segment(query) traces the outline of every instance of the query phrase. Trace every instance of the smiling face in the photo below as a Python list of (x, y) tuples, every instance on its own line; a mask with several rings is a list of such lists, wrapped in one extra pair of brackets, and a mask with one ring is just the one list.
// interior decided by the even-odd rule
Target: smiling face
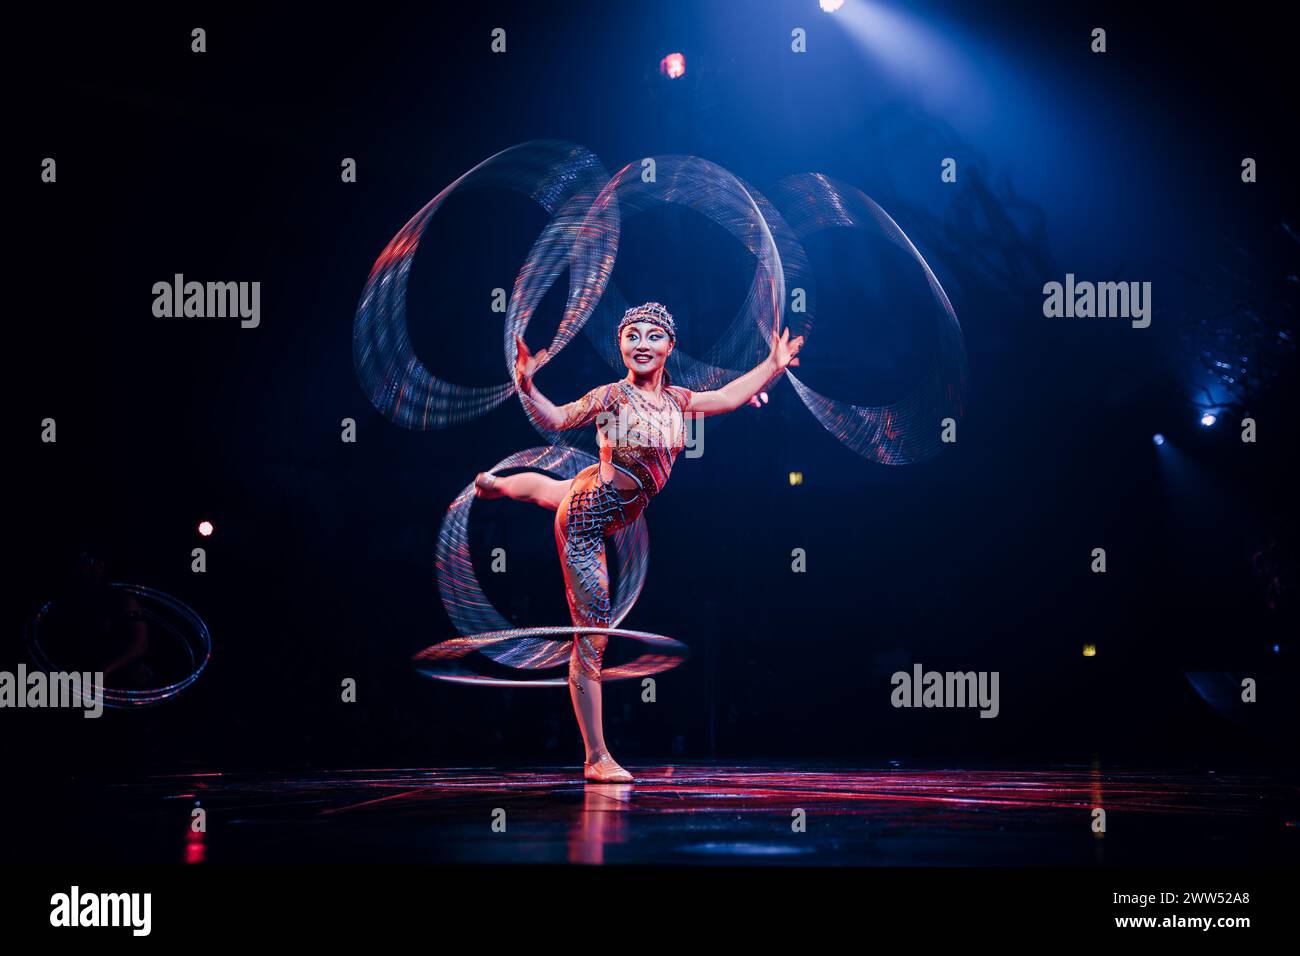
[(665, 360), (672, 350), (672, 341), (665, 330), (660, 326), (649, 322), (636, 322), (628, 325), (623, 329), (619, 342), (623, 360), (628, 369), (639, 375), (648, 375), (663, 367)]

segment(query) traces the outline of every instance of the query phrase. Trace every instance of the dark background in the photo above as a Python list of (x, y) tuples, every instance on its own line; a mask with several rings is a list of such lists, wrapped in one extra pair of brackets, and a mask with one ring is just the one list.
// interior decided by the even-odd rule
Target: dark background
[[(170, 769), (578, 761), (582, 747), (565, 692), (461, 687), (419, 678), (409, 655), (453, 633), (436, 591), (431, 556), (444, 509), (477, 472), (538, 441), (513, 399), (471, 424), (442, 431), (404, 431), (370, 407), (352, 369), (351, 332), (361, 286), (383, 245), (436, 192), (489, 155), (530, 138), (563, 138), (592, 148), (611, 170), (650, 154), (696, 154), (763, 188), (794, 172), (823, 171), (862, 188), (898, 220), (943, 282), (963, 326), (971, 377), (958, 442), (930, 463), (894, 468), (863, 461), (833, 439), (781, 383), (767, 407), (709, 421), (705, 456), (678, 460), (672, 481), (648, 512), (652, 557), (646, 590), (624, 624), (681, 638), (694, 657), (659, 679), (657, 704), (642, 704), (635, 681), (606, 686), (606, 735), (624, 763), (705, 757), (988, 760), (1109, 756), (1145, 762), (1273, 759), (1295, 687), (1294, 590), (1270, 606), (1252, 557), (1275, 539), (1282, 581), (1293, 590), (1296, 521), (1294, 329), (1297, 273), (1293, 57), (1289, 35), (1266, 16), (1222, 17), (1117, 4), (919, 4), (902, 13), (952, 58), (880, 34), (902, 63), (866, 51), (813, 3), (571, 3), (489, 8), (479, 4), (238, 13), (223, 5), (131, 17), (25, 10), (11, 35), (28, 65), (18, 86), (13, 184), (10, 438), (11, 554), (0, 669), (16, 668), (24, 625), (83, 546), (105, 555), (112, 577), (174, 593), (201, 613), (213, 632), (213, 661), (196, 685), (163, 706), (86, 721), (75, 713), (9, 711), (0, 716), (15, 767)], [(467, 385), (502, 381), (500, 318), (488, 309), (492, 287), (508, 287), (545, 217), (518, 195), (483, 191), (453, 198), (429, 228), (412, 283), (439, 303), (412, 314), (412, 339), (430, 368)], [(737, 245), (699, 217), (675, 212), (631, 221), (615, 276), (629, 300), (660, 299), (684, 316), (682, 347), (701, 351), (741, 299), (750, 267)], [(905, 333), (863, 310), (852, 246), (823, 249), (818, 324), (799, 373), (845, 399), (874, 398), (909, 351)], [(504, 543), (513, 573), (486, 583), (496, 606), (523, 625), (568, 621), (548, 512), (497, 501), (475, 509), (475, 544)], [(1001, 715), (892, 709), (888, 675), (911, 666), (1001, 672)], [(1243, 394), (1212, 396), (1227, 409), (1215, 429), (1198, 426), (1205, 376), (1189, 333), (1222, 318), (1278, 370)], [(1082, 279), (1153, 281), (1154, 322), (1043, 318), (1041, 285), (1069, 272)], [(262, 282), (262, 324), (153, 318), (151, 286), (180, 272), (189, 279)], [(581, 336), (539, 385), (558, 403), (616, 377)], [(1253, 674), (1261, 680), (1259, 711), (1219, 713), (1193, 691), (1187, 670)], [(214, 521), (206, 575), (188, 570), (200, 519)], [(686, 54), (687, 76), (669, 82), (656, 67), (673, 50)], [(1236, 422), (1247, 412), (1259, 422), (1259, 442), (1243, 445)], [(1107, 27), (1109, 53), (1089, 53), (1089, 31)], [(789, 52), (792, 27), (808, 29), (809, 54)], [(1240, 182), (1241, 157), (1258, 159), (1260, 182)], [(58, 184), (38, 181), (43, 156), (57, 158)], [(189, 52), (192, 27), (208, 29), (208, 53)], [(939, 182), (944, 156), (959, 159), (958, 183)], [(1107, 548), (1108, 573), (1089, 573), (1092, 548)], [(342, 157), (358, 160), (359, 182), (339, 182)], [(808, 573), (790, 573), (791, 548), (808, 550)], [(508, 54), (489, 53), (494, 26), (507, 29)], [(44, 417), (58, 420), (58, 444), (38, 441)], [(342, 418), (358, 420), (359, 442), (339, 441)], [(358, 703), (339, 702), (343, 678), (358, 680)]]

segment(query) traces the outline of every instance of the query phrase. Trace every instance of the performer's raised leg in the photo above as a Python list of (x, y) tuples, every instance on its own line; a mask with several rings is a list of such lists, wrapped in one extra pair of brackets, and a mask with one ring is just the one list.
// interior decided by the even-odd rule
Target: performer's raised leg
[(556, 510), (568, 491), (573, 479), (561, 480), (535, 472), (522, 472), (518, 474), (502, 477), (487, 473), (479, 473), (474, 482), (476, 496), (489, 499), (504, 496), (537, 504), (552, 510)]

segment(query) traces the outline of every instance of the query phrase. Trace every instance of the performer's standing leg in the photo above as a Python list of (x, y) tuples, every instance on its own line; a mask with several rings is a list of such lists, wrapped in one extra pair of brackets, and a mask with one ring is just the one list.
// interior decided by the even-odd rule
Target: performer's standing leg
[[(605, 527), (621, 510), (618, 496), (611, 486), (601, 485), (597, 476), (581, 474), (574, 480), (573, 487), (557, 510), (555, 526), (556, 538), (563, 569), (572, 622), (576, 625), (610, 626), (612, 617), (605, 543)], [(603, 734), (601, 683), (600, 672), (608, 635), (577, 630), (569, 665), (569, 683), (571, 698), (586, 748), (586, 761), (603, 778), (631, 781), (631, 777), (608, 754)]]

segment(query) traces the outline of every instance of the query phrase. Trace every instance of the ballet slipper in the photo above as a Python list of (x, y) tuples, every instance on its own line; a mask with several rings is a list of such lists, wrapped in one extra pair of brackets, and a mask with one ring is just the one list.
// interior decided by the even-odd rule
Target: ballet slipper
[(479, 473), (474, 480), (475, 491), (476, 497), (487, 499), (496, 498), (505, 494), (497, 487), (497, 477), (490, 473)]
[(589, 781), (605, 783), (633, 783), (635, 778), (615, 761), (606, 749), (598, 753), (596, 762), (584, 762), (584, 778)]

